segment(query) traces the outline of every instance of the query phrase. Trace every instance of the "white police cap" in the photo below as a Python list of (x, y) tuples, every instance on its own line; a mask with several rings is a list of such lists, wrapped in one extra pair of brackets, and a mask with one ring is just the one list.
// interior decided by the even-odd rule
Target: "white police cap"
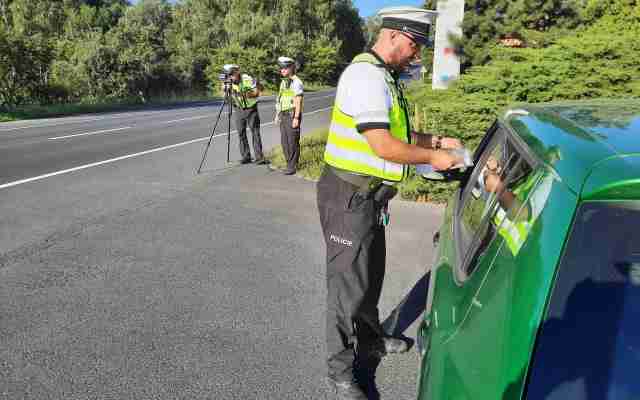
[(295, 60), (289, 57), (283, 56), (282, 56), (278, 58), (278, 65), (282, 68), (286, 68), (291, 66), (295, 64)]
[(387, 7), (380, 10), (376, 15), (382, 18), (382, 28), (392, 29), (409, 33), (415, 38), (416, 42), (426, 45), (429, 45), (429, 31), (430, 27), (434, 22), (437, 15), (437, 11), (427, 10), (422, 8), (407, 6), (398, 6), (394, 7)]
[(223, 66), (223, 70), (227, 73), (232, 73), (233, 71), (237, 71), (241, 68), (238, 65), (234, 64), (226, 64)]

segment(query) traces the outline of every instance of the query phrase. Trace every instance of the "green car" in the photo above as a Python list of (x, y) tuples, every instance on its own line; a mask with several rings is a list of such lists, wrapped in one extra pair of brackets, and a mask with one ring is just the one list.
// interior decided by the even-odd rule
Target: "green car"
[(417, 336), (422, 357), (418, 391), (419, 400), (470, 399), (559, 399), (640, 399), (640, 100), (558, 103), (511, 108), (489, 129), (474, 155), (474, 167), (457, 175), (461, 186), (448, 204), (442, 226), (434, 238), (435, 258), (431, 268), (426, 310)]

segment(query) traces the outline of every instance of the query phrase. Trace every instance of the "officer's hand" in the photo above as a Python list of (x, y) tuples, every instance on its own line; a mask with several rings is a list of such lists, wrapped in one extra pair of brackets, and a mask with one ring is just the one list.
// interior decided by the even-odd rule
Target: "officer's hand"
[(459, 139), (450, 137), (443, 137), (442, 140), (441, 144), (443, 149), (456, 149), (461, 148), (463, 147), (462, 143)]
[(445, 150), (436, 150), (438, 151), (433, 151), (430, 164), (434, 167), (435, 170), (447, 170), (457, 168), (464, 165), (464, 161), (461, 156), (451, 153)]
[(292, 128), (295, 129), (299, 127), (299, 122), (300, 124), (299, 118), (293, 118), (292, 121)]
[(280, 120), (280, 114), (278, 113), (276, 113), (274, 119), (274, 124), (277, 125), (279, 124)]

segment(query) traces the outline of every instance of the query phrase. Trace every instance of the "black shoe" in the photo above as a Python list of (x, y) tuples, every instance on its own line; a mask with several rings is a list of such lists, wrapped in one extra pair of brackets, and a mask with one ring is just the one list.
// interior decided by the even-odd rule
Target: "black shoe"
[(413, 341), (409, 338), (404, 339), (392, 337), (385, 337), (385, 338), (376, 340), (376, 342), (367, 346), (363, 346), (362, 353), (375, 358), (382, 358), (389, 354), (405, 353), (412, 347)]
[(407, 352), (410, 348), (410, 344), (405, 340), (398, 338), (390, 337), (386, 337), (382, 340), (384, 340), (384, 348), (386, 353), (389, 354), (399, 353), (403, 353)]
[(252, 159), (250, 158), (245, 158), (240, 161), (241, 164), (247, 164), (252, 162)]
[(269, 163), (267, 162), (269, 161), (264, 158), (260, 158), (255, 160), (255, 164), (262, 165)]
[(369, 400), (366, 394), (354, 380), (337, 380), (332, 378), (328, 378), (329, 383), (336, 392), (338, 400)]
[(296, 170), (293, 170), (287, 169), (283, 171), (283, 174), (286, 175), (292, 175), (296, 173)]

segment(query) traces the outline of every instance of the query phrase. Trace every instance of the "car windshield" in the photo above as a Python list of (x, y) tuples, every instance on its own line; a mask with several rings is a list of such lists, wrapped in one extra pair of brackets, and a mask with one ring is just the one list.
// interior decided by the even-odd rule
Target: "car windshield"
[(593, 202), (582, 205), (578, 211), (565, 253), (560, 265), (547, 316), (540, 331), (527, 390), (527, 399), (586, 399), (591, 400), (640, 398), (640, 317), (640, 202)]

